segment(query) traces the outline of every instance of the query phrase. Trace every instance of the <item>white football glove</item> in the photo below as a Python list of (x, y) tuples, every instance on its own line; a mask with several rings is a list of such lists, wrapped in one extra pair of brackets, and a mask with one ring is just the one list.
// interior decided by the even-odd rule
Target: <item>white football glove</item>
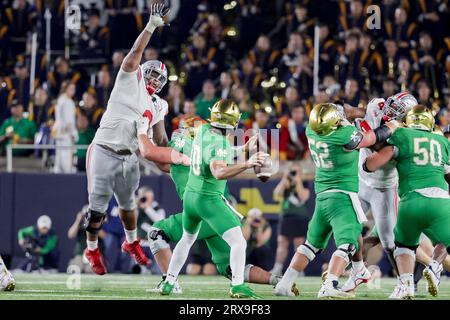
[(147, 135), (149, 126), (149, 119), (146, 117), (141, 117), (140, 119), (135, 121), (135, 125), (137, 133), (137, 135), (141, 135), (142, 134)]
[(168, 14), (169, 10), (169, 8), (163, 4), (152, 4), (150, 8), (150, 17), (148, 22), (145, 28), (145, 30), (151, 33), (153, 33), (156, 28), (160, 27), (165, 25), (165, 23), (162, 17), (163, 17)]

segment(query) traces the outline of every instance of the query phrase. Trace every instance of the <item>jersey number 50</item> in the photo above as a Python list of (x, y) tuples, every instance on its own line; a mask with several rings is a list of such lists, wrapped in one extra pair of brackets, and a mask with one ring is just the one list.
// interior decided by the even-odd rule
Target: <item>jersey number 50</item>
[(414, 157), (413, 159), (414, 163), (420, 166), (426, 165), (429, 163), (434, 166), (440, 166), (442, 161), (442, 152), (440, 144), (436, 140), (432, 139), (430, 140), (424, 136), (420, 138), (414, 138), (413, 142), (414, 144)]
[(320, 141), (316, 143), (313, 139), (309, 139), (310, 152), (314, 163), (315, 163), (316, 167), (328, 169), (333, 168), (333, 164), (331, 160), (328, 160), (329, 155), (329, 151), (328, 144)]

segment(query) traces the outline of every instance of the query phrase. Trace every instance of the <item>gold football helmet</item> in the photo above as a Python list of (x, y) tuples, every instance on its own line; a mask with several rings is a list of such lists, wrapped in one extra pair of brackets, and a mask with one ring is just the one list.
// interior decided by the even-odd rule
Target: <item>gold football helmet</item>
[(310, 114), (309, 122), (311, 129), (319, 135), (328, 135), (338, 128), (339, 125), (344, 118), (343, 113), (339, 111), (338, 106), (332, 103), (322, 103), (315, 105)]
[(222, 129), (235, 129), (240, 121), (241, 114), (238, 106), (234, 101), (227, 99), (222, 99), (217, 102), (210, 108), (210, 112), (211, 112), (209, 121), (211, 126)]
[(433, 131), (434, 127), (435, 120), (431, 110), (427, 107), (423, 105), (416, 105), (407, 113), (406, 118), (406, 126), (411, 128), (429, 131)]

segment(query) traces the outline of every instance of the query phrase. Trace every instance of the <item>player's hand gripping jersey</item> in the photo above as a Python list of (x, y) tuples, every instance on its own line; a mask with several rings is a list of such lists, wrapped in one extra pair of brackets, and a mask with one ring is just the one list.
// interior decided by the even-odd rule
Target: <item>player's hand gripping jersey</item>
[(166, 101), (154, 94), (150, 96), (147, 91), (145, 81), (142, 75), (142, 70), (140, 65), (139, 68), (132, 72), (126, 72), (120, 68), (107, 107), (95, 136), (93, 143), (106, 145), (116, 150), (122, 150), (127, 149), (133, 152), (138, 149), (138, 143), (134, 121), (138, 120), (140, 117), (145, 116), (149, 118), (149, 126), (150, 128), (163, 119), (168, 110), (168, 105)]
[[(387, 164), (375, 172), (369, 173), (362, 169), (362, 165), (367, 157), (374, 152), (368, 148), (361, 148), (359, 155), (359, 177), (362, 182), (373, 188), (393, 188), (397, 185), (398, 177), (395, 167), (395, 161), (391, 161)], [(378, 128), (382, 124), (383, 110), (385, 102), (384, 98), (373, 98), (367, 106), (366, 115), (360, 129), (366, 131)]]

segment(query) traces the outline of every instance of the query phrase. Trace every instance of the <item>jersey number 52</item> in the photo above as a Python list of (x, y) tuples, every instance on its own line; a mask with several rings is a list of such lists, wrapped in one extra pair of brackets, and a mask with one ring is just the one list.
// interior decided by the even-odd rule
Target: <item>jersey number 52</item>
[(310, 151), (313, 161), (318, 168), (323, 168), (328, 169), (333, 168), (333, 164), (331, 160), (328, 160), (329, 155), (329, 151), (328, 144), (320, 141), (316, 143), (315, 140), (309, 139), (309, 143)]

